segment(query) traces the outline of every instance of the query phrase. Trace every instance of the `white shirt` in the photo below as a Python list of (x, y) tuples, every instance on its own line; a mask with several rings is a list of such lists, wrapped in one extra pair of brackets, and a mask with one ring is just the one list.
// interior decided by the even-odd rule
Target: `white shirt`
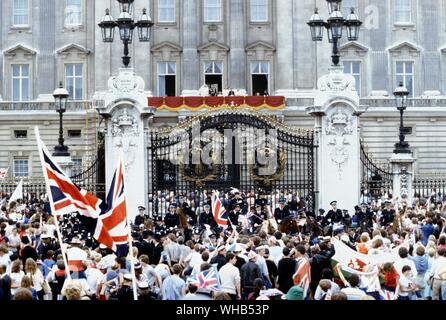
[(97, 291), (98, 286), (101, 282), (104, 276), (105, 276), (100, 270), (93, 268), (89, 267), (85, 272), (87, 278), (87, 282), (91, 291), (91, 292), (96, 293)]
[(193, 268), (197, 265), (199, 265), (202, 263), (201, 254), (195, 250), (187, 256), (186, 261), (187, 262), (189, 262), (189, 266)]
[(430, 274), (432, 276), (436, 279), (441, 279), (441, 277), (440, 277), (442, 273), (446, 272), (446, 258), (441, 256), (442, 257), (438, 257), (432, 264), (432, 266)]
[(11, 282), (11, 286), (17, 286), (18, 284), (18, 288), (11, 288), (11, 294), (13, 295), (20, 289), (21, 281), (24, 275), (24, 273), (25, 272), (21, 271), (18, 273), (12, 273), (10, 274)]
[(231, 294), (235, 294), (237, 293), (236, 288), (237, 284), (240, 283), (240, 273), (239, 269), (230, 263), (226, 263), (220, 270), (219, 272), (221, 283), (221, 285), (222, 291)]
[(30, 277), (32, 281), (32, 286), (37, 292), (42, 290), (43, 289), (42, 285), (43, 286), (44, 279), (42, 274), (40, 270), (38, 268), (35, 273), (31, 275), (30, 273), (26, 273), (26, 275)]

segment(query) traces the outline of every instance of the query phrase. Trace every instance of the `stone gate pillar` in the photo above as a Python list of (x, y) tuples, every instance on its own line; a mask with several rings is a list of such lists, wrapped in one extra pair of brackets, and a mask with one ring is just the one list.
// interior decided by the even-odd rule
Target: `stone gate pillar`
[(138, 214), (137, 206), (148, 206), (148, 159), (147, 155), (148, 135), (148, 120), (153, 114), (153, 110), (148, 107), (147, 99), (152, 93), (144, 91), (145, 84), (142, 78), (135, 75), (133, 69), (127, 68), (120, 70), (118, 75), (109, 79), (107, 92), (97, 92), (94, 97), (97, 110), (105, 120), (105, 143), (106, 179), (107, 191), (117, 165), (119, 153), (123, 151), (124, 163), (126, 169), (125, 186), (128, 204), (128, 215), (131, 220)]
[(393, 196), (399, 196), (399, 200), (406, 202), (408, 207), (412, 206), (414, 193), (413, 188), (413, 167), (415, 160), (412, 154), (410, 153), (403, 154), (399, 153), (394, 153), (390, 161), (392, 165), (393, 181)]
[(323, 76), (319, 79), (313, 107), (308, 107), (307, 112), (315, 117), (315, 138), (319, 146), (317, 160), (318, 206), (325, 209), (329, 208), (329, 203), (334, 200), (338, 201), (338, 208), (348, 210), (351, 215), (355, 206), (360, 200), (360, 154), (359, 117), (363, 111), (359, 104), (359, 97), (355, 88), (355, 80), (352, 76), (343, 74), (343, 67), (330, 67), (328, 75)]

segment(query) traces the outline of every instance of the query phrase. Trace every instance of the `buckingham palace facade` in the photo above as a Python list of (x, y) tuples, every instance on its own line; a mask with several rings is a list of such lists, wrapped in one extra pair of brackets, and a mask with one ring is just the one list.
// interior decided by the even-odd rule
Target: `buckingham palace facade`
[[(286, 106), (280, 110), (268, 111), (289, 125), (309, 129), (314, 128), (314, 120), (305, 110), (313, 104), (318, 79), (328, 72), (331, 62), (331, 47), (328, 41), (313, 43), (307, 23), (316, 8), (327, 19), (326, 0), (135, 0), (132, 15), (137, 19), (145, 7), (155, 23), (150, 43), (134, 41), (130, 44), (131, 65), (153, 96), (194, 96), (206, 84), (224, 95), (231, 88), (237, 93), (252, 96), (260, 95), (285, 96)], [(1, 21), (0, 26), (0, 168), (9, 168), (12, 177), (42, 175), (32, 128), (39, 124), (42, 137), (51, 148), (57, 143), (59, 118), (54, 109), (52, 93), (61, 80), (70, 95), (69, 106), (64, 118), (64, 134), (75, 164), (74, 171), (80, 172), (92, 163), (97, 153), (98, 132), (101, 128), (102, 120), (95, 110), (93, 99), (95, 92), (107, 90), (108, 79), (121, 68), (122, 44), (103, 43), (98, 25), (108, 7), (113, 17), (119, 16), (118, 3), (113, 0), (2, 0), (0, 4)], [(446, 171), (446, 165), (446, 0), (344, 0), (341, 8), (345, 17), (353, 7), (363, 22), (359, 41), (340, 44), (343, 71), (354, 76), (361, 103), (368, 110), (361, 116), (361, 139), (375, 159), (386, 161), (390, 157), (398, 135), (399, 114), (394, 104), (392, 92), (401, 80), (408, 89), (412, 99), (406, 114), (406, 125), (413, 129), (407, 138), (416, 157), (415, 172), (426, 174)], [(188, 110), (174, 111), (158, 110), (152, 120), (154, 127), (172, 125), (195, 112)]]

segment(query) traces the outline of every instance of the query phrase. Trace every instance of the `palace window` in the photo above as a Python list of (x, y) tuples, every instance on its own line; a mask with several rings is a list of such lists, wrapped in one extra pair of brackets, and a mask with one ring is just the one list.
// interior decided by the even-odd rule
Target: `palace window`
[(77, 26), (82, 25), (82, 0), (66, 0), (65, 15), (65, 26)]
[(159, 62), (157, 70), (158, 72), (158, 96), (176, 96), (176, 62)]
[(203, 5), (204, 19), (203, 17), (204, 22), (220, 22), (222, 19), (221, 15), (222, 9), (222, 5), (221, 0), (202, 0), (204, 1)]
[(252, 61), (251, 64), (251, 69), (252, 91), (252, 95), (264, 95), (269, 93), (269, 83), (270, 65), (268, 61)]
[(396, 64), (396, 80), (395, 84), (397, 87), (402, 80), (403, 84), (407, 89), (410, 93), (410, 97), (414, 97), (414, 63), (411, 61), (397, 61)]
[(13, 165), (14, 163), (14, 177), (25, 177), (29, 176), (29, 163), (27, 158), (14, 158)]
[(395, 18), (395, 22), (398, 23), (411, 23), (412, 21), (412, 5), (411, 0), (395, 0), (394, 12)]
[(13, 3), (13, 25), (17, 27), (18, 26), (28, 26), (29, 24), (29, 0), (14, 0)]
[(30, 83), (29, 65), (27, 64), (20, 64), (16, 65), (12, 65), (12, 101), (29, 101)]
[(167, 22), (174, 22), (176, 21), (175, 4), (176, 0), (158, 0), (158, 22), (162, 22), (166, 23)]
[(79, 63), (69, 63), (65, 65), (65, 80), (66, 86), (70, 96), (70, 99), (75, 100), (83, 100), (83, 64)]
[(361, 96), (361, 62), (357, 61), (344, 61), (343, 63), (344, 69), (344, 73), (352, 75), (355, 79), (355, 80), (356, 92), (357, 90), (359, 96)]
[(267, 22), (269, 19), (269, 10), (268, 5), (269, 7), (269, 1), (267, 0), (251, 0), (250, 10), (251, 14), (251, 22)]
[(214, 87), (216, 88), (218, 93), (221, 93), (223, 90), (223, 62), (221, 61), (209, 61), (204, 63), (204, 68), (205, 82), (209, 87), (210, 88)]

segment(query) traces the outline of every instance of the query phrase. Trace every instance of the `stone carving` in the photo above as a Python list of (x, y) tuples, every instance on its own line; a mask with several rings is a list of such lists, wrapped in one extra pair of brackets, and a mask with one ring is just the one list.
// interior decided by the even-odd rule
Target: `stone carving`
[(138, 123), (136, 118), (128, 114), (128, 110), (129, 109), (125, 108), (120, 115), (112, 120), (112, 124), (111, 133), (116, 142), (114, 146), (123, 150), (125, 163), (127, 169), (134, 163), (136, 155), (136, 151), (137, 145), (133, 139), (139, 135), (139, 128)]
[(408, 190), (409, 186), (409, 180), (408, 182), (409, 176), (408, 177), (407, 167), (402, 166), (404, 167), (401, 168), (400, 183), (400, 194), (402, 199), (404, 199), (408, 198), (409, 192)]
[(127, 94), (137, 91), (141, 91), (140, 92), (144, 91), (144, 82), (142, 78), (138, 76), (135, 76), (132, 70), (126, 71), (121, 71), (118, 76), (111, 77), (108, 82), (108, 86), (111, 91), (115, 94), (120, 94), (118, 95)]
[(333, 69), (330, 73), (321, 77), (318, 81), (318, 86), (319, 90), (323, 92), (328, 91), (336, 92), (349, 91), (356, 91), (355, 85), (355, 81), (354, 77), (344, 74), (342, 69)]
[(352, 135), (353, 131), (353, 120), (352, 116), (338, 109), (338, 110), (326, 118), (326, 126), (325, 130), (327, 136), (333, 136), (333, 138), (329, 140), (328, 144), (334, 147), (333, 148), (330, 154), (332, 160), (334, 164), (338, 167), (339, 177), (342, 178), (342, 168), (344, 164), (345, 164), (349, 157), (349, 153), (347, 147), (350, 143), (347, 141), (346, 136), (348, 135)]

